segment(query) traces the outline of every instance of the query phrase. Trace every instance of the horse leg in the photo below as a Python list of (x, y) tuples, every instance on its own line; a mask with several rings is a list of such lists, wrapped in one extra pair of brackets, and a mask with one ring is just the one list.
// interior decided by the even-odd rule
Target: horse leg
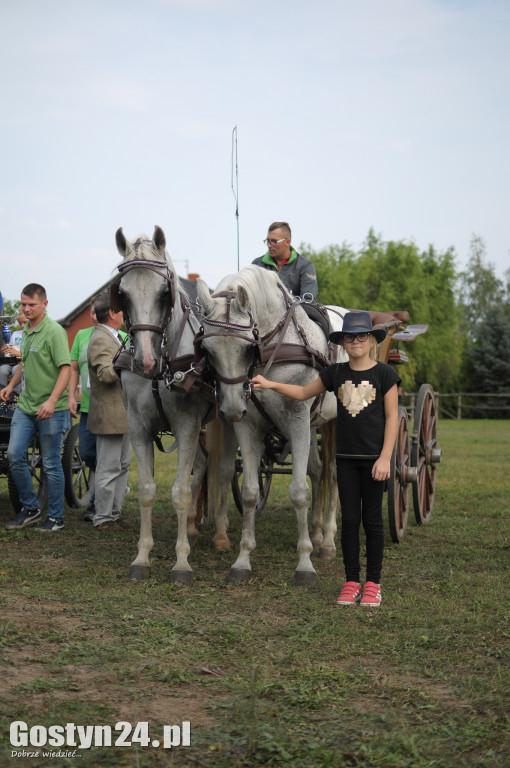
[(337, 530), (338, 487), (337, 487), (335, 459), (334, 458), (329, 462), (328, 473), (329, 492), (328, 496), (329, 500), (327, 513), (323, 531), (323, 538), (321, 546), (319, 550), (319, 556), (321, 559), (328, 560), (334, 559), (336, 555), (336, 550), (335, 539)]
[(230, 541), (227, 534), (228, 526), (228, 516), (227, 512), (228, 504), (228, 496), (232, 479), (234, 473), (235, 461), (237, 450), (237, 438), (231, 425), (224, 423), (223, 436), (223, 450), (218, 473), (220, 490), (219, 503), (219, 508), (215, 511), (216, 527), (216, 531), (213, 542), (214, 548), (218, 551), (230, 550)]
[(312, 490), (312, 494), (311, 539), (314, 553), (319, 553), (323, 540), (323, 528), (324, 522), (320, 491), (319, 493), (321, 474), (321, 465), (317, 438), (316, 429), (312, 428), (310, 439), (310, 450), (308, 460), (307, 473), (311, 480)]
[(243, 462), (243, 479), (242, 490), (243, 524), (239, 555), (230, 570), (227, 582), (232, 584), (244, 582), (251, 577), (251, 570), (250, 554), (256, 548), (255, 529), (255, 509), (259, 496), (259, 467), (263, 449), (262, 436), (254, 437), (253, 433), (248, 432), (239, 439)]
[[(191, 505), (193, 510), (197, 510), (198, 499), (204, 478), (206, 474), (207, 466), (206, 456), (201, 445), (199, 443), (193, 466), (193, 475), (191, 485), (191, 490), (192, 498)], [(193, 518), (187, 518), (187, 534), (190, 547), (194, 546), (198, 537), (197, 520), (197, 514), (193, 514)]]
[(138, 464), (139, 484), (138, 497), (140, 505), (140, 534), (138, 544), (138, 553), (129, 570), (129, 578), (133, 580), (143, 580), (149, 577), (151, 570), (149, 556), (154, 544), (152, 533), (152, 510), (156, 495), (156, 485), (153, 480), (154, 460), (154, 451), (152, 438), (148, 437), (145, 443), (133, 442), (133, 446)]
[(307, 426), (306, 431), (295, 432), (291, 441), (293, 465), (292, 478), (289, 490), (292, 503), (295, 508), (298, 528), (298, 542), (297, 547), (299, 559), (294, 578), (295, 586), (313, 586), (316, 579), (316, 572), (312, 564), (310, 557), (312, 550), (312, 543), (309, 535), (307, 513), (310, 500), (310, 490), (306, 481), (306, 474), (310, 443), (310, 431)]
[(172, 570), (171, 577), (172, 582), (190, 585), (192, 570), (188, 562), (188, 557), (190, 550), (190, 544), (188, 538), (188, 531), (192, 528), (196, 530), (194, 524), (195, 510), (192, 505), (192, 494), (189, 481), (193, 462), (198, 448), (199, 424), (197, 424), (194, 435), (189, 428), (175, 435), (178, 442), (178, 468), (174, 484), (172, 488), (172, 501), (177, 514), (178, 528), (176, 547), (177, 560)]

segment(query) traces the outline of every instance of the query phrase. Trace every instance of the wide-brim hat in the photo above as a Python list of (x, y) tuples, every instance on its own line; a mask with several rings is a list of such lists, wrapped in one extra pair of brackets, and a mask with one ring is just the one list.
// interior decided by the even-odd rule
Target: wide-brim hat
[(329, 340), (334, 343), (339, 344), (341, 343), (345, 334), (369, 333), (375, 337), (378, 343), (382, 342), (385, 338), (387, 333), (386, 329), (374, 329), (372, 325), (372, 320), (370, 314), (365, 311), (359, 311), (355, 312), (348, 312), (344, 317), (342, 331), (338, 331), (334, 332), (329, 335)]

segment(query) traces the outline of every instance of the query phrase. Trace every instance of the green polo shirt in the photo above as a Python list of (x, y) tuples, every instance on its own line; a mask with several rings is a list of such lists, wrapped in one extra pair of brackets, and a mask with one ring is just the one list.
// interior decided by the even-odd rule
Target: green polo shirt
[[(64, 329), (55, 321), (46, 315), (33, 330), (29, 329), (29, 323), (26, 324), (21, 341), (20, 348), (25, 384), (25, 388), (19, 396), (18, 407), (28, 415), (35, 415), (42, 404), (48, 400), (53, 390), (62, 365), (70, 365), (70, 358), (67, 335)], [(67, 410), (68, 406), (67, 399), (67, 387), (60, 397), (55, 407), (56, 411)]]

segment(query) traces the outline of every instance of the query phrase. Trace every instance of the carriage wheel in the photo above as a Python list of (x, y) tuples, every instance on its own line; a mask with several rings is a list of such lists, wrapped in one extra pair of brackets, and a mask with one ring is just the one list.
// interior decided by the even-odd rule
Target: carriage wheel
[[(259, 497), (255, 509), (255, 515), (258, 516), (262, 511), (268, 498), (272, 480), (272, 463), (267, 454), (267, 450), (264, 449), (259, 468)], [(235, 462), (235, 470), (231, 485), (234, 500), (236, 507), (241, 515), (243, 512), (240, 481), (243, 470), (242, 459), (238, 457)]]
[(69, 506), (73, 508), (86, 507), (90, 504), (94, 488), (94, 472), (85, 463), (80, 457), (78, 440), (79, 430), (79, 424), (74, 424), (67, 432), (64, 442), (62, 458), (62, 464), (65, 480), (65, 498)]
[[(42, 513), (46, 506), (48, 498), (48, 491), (47, 478), (44, 472), (42, 464), (42, 458), (40, 453), (38, 436), (36, 434), (30, 445), (27, 454), (27, 461), (32, 478), (34, 490), (37, 496), (38, 506)], [(9, 497), (13, 508), (16, 513), (20, 512), (22, 506), (16, 485), (12, 476), (9, 471), (8, 478), (8, 487)]]
[(437, 464), (441, 461), (441, 451), (437, 446), (437, 414), (433, 389), (430, 384), (423, 384), (419, 390), (415, 409), (411, 453), (411, 462), (417, 473), (417, 479), (413, 486), (413, 502), (416, 521), (419, 524), (429, 522), (432, 512), (435, 492)]
[(388, 514), (390, 533), (393, 542), (398, 543), (402, 540), (405, 534), (408, 519), (409, 499), (410, 465), (410, 444), (407, 411), (399, 405), (398, 414), (398, 431), (391, 459), (390, 470), (390, 477), (388, 481)]

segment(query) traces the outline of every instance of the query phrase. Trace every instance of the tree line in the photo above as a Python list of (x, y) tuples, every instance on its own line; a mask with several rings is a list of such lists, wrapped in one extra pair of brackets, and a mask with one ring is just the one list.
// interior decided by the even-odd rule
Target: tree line
[[(404, 347), (410, 362), (399, 367), (403, 390), (414, 393), (422, 383), (429, 382), (439, 393), (472, 392), (492, 394), (510, 394), (510, 268), (503, 280), (497, 277), (494, 265), (488, 261), (485, 243), (479, 235), (472, 236), (467, 267), (460, 272), (456, 266), (456, 255), (453, 247), (439, 253), (433, 246), (422, 252), (415, 243), (403, 241), (384, 241), (371, 229), (361, 249), (356, 251), (346, 244), (329, 246), (317, 252), (305, 243), (299, 247), (300, 252), (314, 263), (317, 273), (319, 289), (318, 300), (324, 304), (338, 305), (350, 309), (365, 309), (384, 312), (399, 310), (408, 310), (411, 324), (428, 324), (429, 330)], [(14, 314), (19, 301), (4, 300), (4, 314)], [(510, 411), (493, 410), (492, 415), (510, 417)], [(494, 409), (502, 401), (494, 399)]]
[[(304, 243), (300, 247), (300, 252), (314, 263), (317, 273), (319, 289), (318, 300), (325, 304), (332, 304), (351, 309), (365, 309), (384, 312), (399, 310), (408, 310), (411, 324), (428, 324), (429, 330), (405, 346), (410, 362), (399, 367), (405, 391), (417, 391), (421, 383), (428, 382), (439, 392), (510, 393), (510, 269), (503, 280), (497, 277), (494, 266), (488, 261), (485, 243), (477, 234), (472, 236), (467, 267), (460, 272), (456, 266), (456, 254), (452, 247), (441, 253), (432, 246), (422, 252), (415, 243), (402, 241), (384, 241), (371, 229), (363, 246), (357, 252), (346, 244), (329, 246), (317, 252)], [(508, 410), (493, 415), (510, 416)]]

